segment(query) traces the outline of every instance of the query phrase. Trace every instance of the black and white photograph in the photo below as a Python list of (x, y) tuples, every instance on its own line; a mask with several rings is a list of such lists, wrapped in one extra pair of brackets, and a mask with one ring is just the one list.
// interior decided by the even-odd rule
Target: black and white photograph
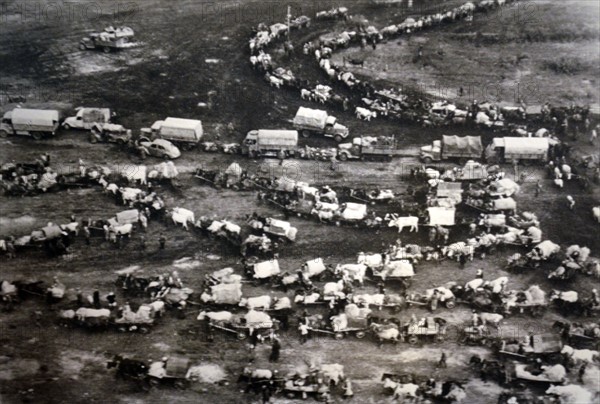
[(0, 403), (65, 404), (79, 403), (152, 404), (178, 403), (253, 404), (345, 403), (472, 404), (594, 404), (600, 400), (600, 1), (591, 0), (0, 0)]

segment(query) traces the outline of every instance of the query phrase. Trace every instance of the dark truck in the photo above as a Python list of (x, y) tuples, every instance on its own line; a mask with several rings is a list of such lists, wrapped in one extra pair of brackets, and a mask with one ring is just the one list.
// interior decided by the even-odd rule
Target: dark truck
[(435, 161), (439, 161), (451, 159), (458, 159), (462, 166), (469, 160), (482, 159), (483, 147), (480, 136), (467, 136), (463, 137), (455, 136), (448, 136), (444, 135), (441, 141), (436, 139), (431, 145), (421, 147), (420, 158), (424, 163), (429, 164)]
[(353, 159), (366, 160), (382, 160), (389, 161), (395, 156), (399, 156), (404, 154), (402, 150), (397, 148), (395, 138), (394, 136), (381, 136), (377, 137), (366, 137), (354, 138), (352, 143), (344, 143), (338, 145), (337, 158), (342, 161), (345, 161)]

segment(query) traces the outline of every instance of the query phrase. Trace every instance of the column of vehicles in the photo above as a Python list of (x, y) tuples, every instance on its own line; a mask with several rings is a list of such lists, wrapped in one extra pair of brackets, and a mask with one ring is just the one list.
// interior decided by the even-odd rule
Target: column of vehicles
[[(66, 130), (76, 129), (89, 131), (89, 139), (92, 143), (109, 142), (125, 145), (135, 140), (136, 147), (143, 154), (169, 159), (178, 158), (181, 154), (180, 149), (187, 150), (200, 146), (204, 133), (201, 120), (169, 117), (155, 122), (148, 128), (141, 128), (139, 136), (134, 138), (132, 131), (114, 122), (115, 113), (107, 108), (78, 107), (75, 115), (61, 119), (60, 111), (52, 110), (17, 108), (5, 113), (0, 124), (0, 138), (15, 135), (30, 136), (37, 140), (55, 135), (61, 126)], [(272, 157), (283, 159), (290, 157), (313, 158), (314, 148), (299, 145), (299, 138), (317, 135), (333, 138), (338, 142), (337, 148), (330, 149), (327, 158), (334, 157), (341, 161), (354, 160), (390, 160), (397, 156), (416, 157), (397, 147), (396, 136), (366, 136), (354, 137), (350, 142), (342, 142), (349, 137), (349, 130), (325, 111), (300, 107), (292, 121), (293, 129), (259, 129), (250, 131), (236, 150), (251, 158)], [(492, 164), (517, 161), (524, 162), (546, 162), (559, 141), (546, 137), (495, 137), (485, 149), (479, 136), (444, 136), (439, 140), (435, 140), (432, 144), (421, 147), (418, 157), (425, 164), (454, 160), (462, 165), (471, 160), (483, 160)]]

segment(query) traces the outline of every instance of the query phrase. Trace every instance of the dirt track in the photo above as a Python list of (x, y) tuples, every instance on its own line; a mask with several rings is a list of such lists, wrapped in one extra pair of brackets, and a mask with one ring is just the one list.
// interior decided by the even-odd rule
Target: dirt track
[[(250, 26), (264, 19), (210, 22), (194, 1), (177, 2), (177, 10), (167, 1), (151, 0), (127, 23), (135, 28), (144, 46), (126, 53), (107, 55), (76, 50), (79, 37), (112, 22), (107, 16), (96, 20), (74, 19), (64, 24), (9, 21), (1, 25), (0, 56), (2, 83), (18, 83), (12, 90), (30, 95), (31, 105), (48, 105), (48, 100), (59, 101), (64, 109), (80, 105), (108, 105), (119, 113), (120, 124), (136, 129), (168, 116), (202, 118), (208, 138), (240, 141), (249, 129), (284, 126), (302, 103), (297, 94), (273, 90), (247, 66), (246, 41)], [(22, 304), (12, 313), (2, 313), (0, 360), (1, 399), (7, 402), (199, 402), (253, 402), (257, 398), (241, 394), (234, 380), (252, 356), (244, 344), (227, 335), (217, 334), (214, 344), (207, 344), (196, 320), (197, 308), (190, 309), (184, 321), (170, 314), (148, 335), (88, 332), (57, 327), (54, 314), (34, 300)], [(165, 223), (152, 222), (146, 235), (149, 245), (147, 253), (139, 251), (139, 231), (120, 251), (96, 237), (89, 248), (78, 238), (72, 260), (49, 260), (39, 251), (26, 252), (11, 262), (1, 257), (3, 279), (30, 278), (50, 280), (56, 275), (68, 286), (90, 293), (97, 287), (103, 294), (114, 289), (115, 271), (137, 264), (149, 275), (171, 270), (173, 260), (191, 256), (201, 262), (197, 268), (179, 270), (184, 283), (199, 291), (205, 273), (228, 266), (239, 268), (237, 252), (222, 243)], [(280, 368), (283, 373), (312, 361), (344, 364), (355, 385), (355, 402), (389, 402), (379, 381), (383, 372), (413, 372), (442, 379), (475, 379), (464, 363), (473, 353), (486, 354), (478, 348), (457, 347), (454, 340), (415, 348), (405, 344), (378, 348), (373, 341), (317, 339), (300, 346), (295, 329), (284, 335)], [(254, 192), (218, 191), (200, 184), (190, 175), (195, 166), (224, 167), (234, 160), (253, 172), (261, 164), (235, 157), (191, 151), (176, 162), (182, 173), (177, 189), (158, 188), (168, 206), (188, 207), (200, 215), (226, 217), (239, 223), (245, 214), (255, 212), (280, 218), (280, 212), (265, 204), (258, 204)], [(597, 256), (600, 247), (596, 224), (591, 221), (591, 207), (598, 205), (597, 187), (590, 193), (582, 193), (571, 183), (561, 193), (554, 190), (546, 178), (542, 197), (533, 198), (534, 182), (526, 183), (516, 201), (541, 217), (545, 237), (565, 246), (574, 243), (589, 246)], [(186, 354), (195, 362), (216, 363), (228, 372), (230, 386), (195, 384), (188, 390), (157, 389), (148, 394), (138, 392), (132, 384), (115, 380), (105, 363), (115, 352), (153, 360), (170, 353)], [(78, 218), (107, 218), (122, 209), (97, 188), (42, 195), (26, 199), (0, 197), (2, 216), (0, 235), (25, 234), (49, 221), (65, 223), (73, 212)], [(328, 263), (353, 263), (358, 251), (377, 251), (398, 237), (392, 228), (378, 232), (322, 225), (315, 221), (292, 218), (291, 223), (299, 229), (298, 242), (282, 249), (280, 265), (291, 271), (310, 258), (321, 257)], [(82, 132), (62, 133), (57, 139), (39, 142), (12, 138), (0, 145), (0, 162), (28, 161), (48, 150), (55, 163), (72, 168), (80, 157), (91, 163), (112, 165), (137, 164), (137, 159), (114, 146), (89, 144)], [(311, 183), (385, 187), (402, 192), (407, 186), (401, 175), (412, 160), (396, 160), (392, 163), (343, 163), (339, 173), (331, 173), (325, 163), (286, 161), (287, 174), (301, 172), (301, 179)], [(483, 261), (477, 259), (461, 271), (455, 262), (419, 266), (412, 288), (418, 291), (452, 280), (469, 281), (481, 266), (489, 279), (508, 274), (501, 269), (513, 249), (509, 248)], [(383, 121), (363, 122), (337, 110), (340, 120), (349, 125), (353, 134), (397, 134), (406, 148), (427, 143), (443, 134), (465, 134), (463, 129), (425, 129)], [(524, 333), (548, 329), (559, 316), (551, 310), (542, 317), (512, 316), (500, 331)], [(467, 402), (496, 403), (497, 385), (471, 381)], [(348, 3), (351, 13), (363, 13), (379, 26), (396, 17), (365, 2)], [(512, 290), (538, 283), (545, 291), (555, 287), (535, 272), (518, 275), (510, 274)], [(298, 56), (288, 63), (312, 80), (324, 80), (313, 60)], [(438, 314), (457, 326), (470, 318), (470, 309), (458, 306), (454, 311), (440, 310)], [(254, 355), (256, 367), (268, 367), (268, 346), (260, 345)], [(328, 24), (320, 23), (293, 36), (310, 38), (331, 28)], [(598, 282), (582, 276), (567, 288), (586, 291)], [(426, 243), (426, 231), (416, 234), (402, 233), (403, 242)], [(442, 349), (449, 354), (448, 370), (433, 370)], [(196, 104), (206, 101), (210, 90), (218, 91), (213, 109), (200, 109)], [(565, 195), (569, 193), (578, 200), (575, 214), (565, 210)], [(159, 253), (157, 239), (160, 231), (168, 234), (167, 250)], [(401, 318), (426, 315), (425, 310), (414, 308), (401, 313)], [(243, 287), (246, 295), (268, 294), (266, 288)], [(35, 310), (45, 311), (39, 327), (32, 321)], [(223, 126), (231, 121), (236, 132), (227, 136)], [(332, 145), (329, 140), (310, 139), (312, 145)], [(281, 175), (282, 168), (271, 162), (274, 175)], [(465, 229), (455, 231), (452, 238), (461, 239)], [(542, 177), (541, 170), (533, 169), (532, 178)], [(584, 151), (591, 149), (582, 141), (576, 145)], [(373, 292), (374, 284), (367, 284), (363, 290)], [(220, 260), (209, 260), (208, 254), (217, 254)], [(204, 63), (211, 58), (221, 61), (216, 64)], [(99, 4), (109, 11), (108, 1)]]

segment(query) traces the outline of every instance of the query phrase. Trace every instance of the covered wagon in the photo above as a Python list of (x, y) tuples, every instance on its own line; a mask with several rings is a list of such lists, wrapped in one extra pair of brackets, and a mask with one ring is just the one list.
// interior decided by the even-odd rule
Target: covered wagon
[(238, 305), (242, 298), (242, 288), (241, 283), (233, 283), (229, 284), (221, 284), (210, 286), (209, 292), (205, 291), (201, 296), (201, 300), (205, 303), (211, 303), (217, 305)]

